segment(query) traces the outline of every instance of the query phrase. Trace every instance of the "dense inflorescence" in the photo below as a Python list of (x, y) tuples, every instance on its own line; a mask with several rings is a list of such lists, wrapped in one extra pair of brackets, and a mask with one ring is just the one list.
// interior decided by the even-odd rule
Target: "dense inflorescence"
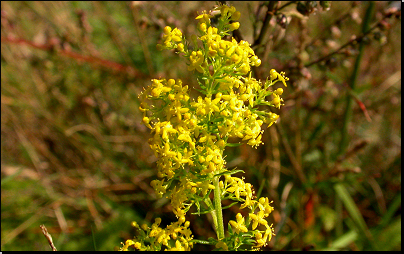
[[(196, 18), (199, 22), (198, 27), (200, 35), (192, 37), (192, 45), (185, 39), (179, 28), (164, 27), (163, 44), (158, 45), (158, 49), (173, 49), (187, 61), (189, 71), (195, 72), (200, 89), (197, 90), (202, 94), (195, 99), (190, 96), (190, 88), (179, 79), (154, 79), (141, 95), (142, 102), (139, 108), (144, 114), (143, 123), (151, 130), (152, 136), (149, 143), (157, 158), (158, 180), (154, 180), (150, 183), (159, 196), (169, 198), (174, 212), (178, 220), (164, 229), (159, 227), (161, 219), (157, 218), (152, 226), (134, 224), (141, 233), (134, 240), (127, 240), (121, 249), (126, 251), (130, 245), (139, 250), (190, 250), (195, 242), (185, 217), (190, 208), (195, 204), (199, 213), (211, 212), (213, 217), (218, 218), (218, 203), (210, 201), (209, 195), (213, 190), (219, 201), (229, 199), (241, 203), (240, 209), (249, 209), (247, 220), (238, 212), (235, 220), (231, 220), (228, 225), (228, 234), (222, 237), (218, 232), (218, 239), (208, 242), (222, 250), (234, 250), (246, 245), (256, 249), (266, 245), (273, 235), (273, 229), (266, 219), (273, 210), (269, 199), (262, 197), (257, 200), (252, 185), (232, 175), (242, 170), (227, 170), (223, 153), (231, 138), (239, 138), (255, 148), (262, 143), (263, 123), (269, 127), (278, 119), (278, 115), (269, 111), (260, 110), (257, 106), (264, 105), (279, 108), (284, 100), (280, 97), (284, 89), (269, 90), (279, 80), (286, 86), (287, 77), (273, 69), (269, 73), (269, 77), (264, 83), (252, 77), (251, 66), (258, 66), (262, 63), (246, 41), (226, 40), (230, 32), (239, 28), (240, 13), (233, 7), (222, 5), (209, 14), (204, 12)], [(217, 18), (217, 26), (211, 23), (211, 18)], [(215, 227), (218, 231), (221, 224), (215, 221)]]

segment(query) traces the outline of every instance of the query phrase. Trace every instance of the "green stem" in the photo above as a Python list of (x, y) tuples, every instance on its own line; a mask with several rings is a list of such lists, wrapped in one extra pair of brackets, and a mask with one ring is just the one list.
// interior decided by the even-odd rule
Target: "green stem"
[(215, 230), (218, 231), (216, 230), (218, 227), (216, 211), (214, 208), (212, 203), (209, 197), (208, 197), (204, 200), (205, 204), (210, 208), (208, 209), (212, 209), (211, 213), (213, 220)]
[(221, 201), (221, 192), (219, 184), (219, 180), (220, 176), (216, 176), (214, 179), (214, 187), (215, 185), (214, 194), (214, 202), (216, 218), (217, 223), (215, 223), (216, 225), (216, 229), (218, 240), (220, 240), (224, 238), (224, 230), (223, 219)]
[[(348, 126), (351, 121), (352, 115), (352, 98), (348, 93), (346, 100), (346, 108), (345, 110), (343, 126), (341, 130), (342, 132), (340, 144), (339, 149), (339, 155), (341, 155), (345, 152), (347, 147), (348, 147), (349, 141)], [(362, 58), (365, 45), (364, 40), (361, 40), (359, 47), (359, 53), (357, 57), (354, 65), (354, 69), (352, 75), (350, 79), (350, 87), (354, 92), (357, 80), (360, 70), (360, 65)], [(375, 4), (369, 1), (367, 10), (364, 19), (362, 29), (363, 34), (369, 30), (369, 24), (371, 20)]]

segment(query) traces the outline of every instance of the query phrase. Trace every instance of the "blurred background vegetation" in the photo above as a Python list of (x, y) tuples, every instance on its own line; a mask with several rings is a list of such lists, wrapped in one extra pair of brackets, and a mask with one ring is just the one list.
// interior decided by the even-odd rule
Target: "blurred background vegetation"
[[(42, 234), (39, 225), (44, 224), (52, 236), (57, 250), (112, 250), (134, 234), (130, 221), (151, 222), (158, 216), (167, 224), (175, 220), (167, 200), (157, 198), (149, 182), (156, 178), (155, 159), (148, 145), (149, 131), (141, 123), (138, 95), (153, 77), (180, 78), (191, 86), (197, 86), (192, 73), (186, 70), (186, 62), (172, 52), (155, 50), (165, 25), (180, 28), (188, 39), (196, 30), (195, 16), (203, 10), (212, 10), (216, 2), (1, 2), (1, 250), (50, 250), (47, 240)], [(256, 191), (274, 201), (275, 210), (269, 218), (277, 233), (265, 250), (401, 250), (401, 2), (327, 2), (311, 1), (231, 2), (241, 13), (241, 27), (234, 37), (249, 41), (262, 61), (262, 65), (254, 70), (256, 77), (264, 80), (272, 68), (286, 73), (290, 80), (283, 96), (285, 105), (279, 111), (279, 122), (264, 132), (264, 144), (256, 150), (244, 145), (227, 150), (227, 167), (245, 170), (246, 182), (252, 183)], [(187, 218), (196, 239), (216, 235), (206, 218), (194, 215)], [(238, 211), (234, 206), (224, 212), (225, 225)], [(207, 246), (196, 246), (194, 250), (204, 250)]]

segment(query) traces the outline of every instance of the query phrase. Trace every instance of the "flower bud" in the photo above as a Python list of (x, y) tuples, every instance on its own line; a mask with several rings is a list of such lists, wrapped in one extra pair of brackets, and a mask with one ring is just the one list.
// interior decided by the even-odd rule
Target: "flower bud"
[(279, 108), (281, 100), (280, 97), (275, 97), (272, 101), (273, 104), (278, 108)]
[(241, 14), (239, 11), (237, 11), (233, 13), (231, 17), (231, 20), (234, 21), (238, 20), (240, 18)]
[(166, 35), (170, 34), (171, 30), (172, 31), (171, 27), (167, 26), (163, 29), (165, 30), (163, 30)]
[(148, 124), (150, 121), (151, 120), (147, 117), (143, 117), (143, 119), (142, 119), (145, 124)]
[(270, 77), (271, 81), (276, 79), (278, 76), (278, 74), (275, 69), (271, 69), (270, 72)]
[(183, 43), (179, 43), (177, 46), (177, 50), (180, 52), (184, 52), (184, 44)]
[(202, 32), (206, 33), (207, 27), (206, 23), (201, 23), (199, 24), (199, 28)]
[(283, 93), (283, 89), (281, 88), (279, 88), (275, 91), (273, 92), (278, 95), (282, 95)]
[(232, 31), (236, 30), (240, 27), (240, 23), (239, 22), (235, 22), (231, 24), (230, 27), (230, 31)]

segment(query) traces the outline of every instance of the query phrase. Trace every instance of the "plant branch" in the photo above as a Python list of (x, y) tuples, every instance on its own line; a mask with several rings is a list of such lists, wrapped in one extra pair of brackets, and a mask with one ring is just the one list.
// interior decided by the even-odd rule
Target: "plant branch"
[(387, 15), (385, 15), (382, 19), (375, 24), (369, 29), (364, 32), (360, 36), (350, 40), (343, 45), (341, 47), (327, 55), (320, 58), (312, 62), (305, 65), (305, 67), (309, 67), (313, 65), (321, 62), (328, 59), (332, 56), (338, 53), (343, 49), (351, 45), (353, 45), (359, 42), (360, 43), (361, 43), (365, 37), (378, 27), (380, 26), (384, 19)]
[(53, 241), (51, 236), (48, 232), (46, 227), (44, 226), (46, 225), (40, 225), (40, 227), (42, 231), (42, 232), (48, 241), (50, 246), (52, 250), (53, 251), (57, 251), (56, 247), (54, 246)]
[(268, 5), (268, 9), (261, 29), (258, 37), (254, 42), (252, 46), (253, 47), (259, 46), (262, 42), (265, 37), (267, 31), (269, 26), (269, 23), (272, 17), (275, 13), (273, 12), (275, 8), (277, 5), (278, 1), (270, 1)]
[(342, 22), (345, 19), (350, 16), (350, 12), (349, 11), (343, 15), (336, 20), (325, 28), (321, 30), (320, 34), (318, 35), (314, 38), (305, 46), (307, 48), (311, 46), (318, 40), (324, 36), (326, 36), (326, 32), (325, 34), (324, 31), (328, 31), (330, 29), (335, 25)]
[(298, 2), (296, 1), (289, 1), (289, 2), (285, 4), (276, 10), (279, 11), (289, 5)]
[(152, 63), (152, 58), (146, 42), (145, 39), (148, 36), (140, 29), (139, 24), (140, 22), (138, 17), (139, 15), (138, 5), (132, 3), (131, 5), (130, 3), (130, 7), (132, 10), (132, 14), (134, 23), (134, 27), (136, 31), (143, 50), (143, 52), (147, 66), (149, 74), (149, 75), (153, 76), (154, 74), (154, 69)]
[[(348, 126), (351, 120), (352, 116), (352, 100), (351, 96), (347, 96), (346, 99), (346, 109), (345, 109), (343, 125), (341, 132), (341, 137), (338, 154), (340, 155), (344, 153), (349, 141)], [(362, 59), (364, 48), (364, 43), (362, 40), (359, 47), (359, 53), (356, 58), (353, 72), (350, 81), (350, 88), (354, 91), (356, 84), (357, 80), (360, 70), (360, 64)], [(374, 2), (370, 2), (366, 12), (362, 28), (362, 31), (366, 31), (362, 37), (363, 37), (377, 26), (377, 24), (370, 29), (368, 29), (369, 23), (371, 19), (373, 13), (374, 7)]]
[(279, 122), (278, 124), (274, 124), (276, 127), (278, 132), (283, 146), (287, 155), (300, 182), (302, 184), (306, 183), (306, 178), (304, 174), (303, 173), (301, 165), (300, 165), (296, 159), (295, 155), (294, 155), (289, 143), (285, 136), (285, 134)]
[[(77, 62), (81, 61), (93, 64), (98, 65), (121, 72), (127, 73), (134, 76), (144, 78), (146, 75), (140, 72), (131, 66), (123, 65), (119, 63), (97, 57), (93, 56), (83, 55), (61, 48), (57, 48), (56, 52), (63, 56), (69, 57), (79, 61)], [(26, 45), (34, 48), (43, 50), (48, 51), (54, 51), (57, 47), (57, 45), (52, 43), (48, 44), (39, 44), (23, 39), (19, 38), (5, 37), (1, 37), (1, 42), (4, 42), (12, 44), (17, 44)]]

